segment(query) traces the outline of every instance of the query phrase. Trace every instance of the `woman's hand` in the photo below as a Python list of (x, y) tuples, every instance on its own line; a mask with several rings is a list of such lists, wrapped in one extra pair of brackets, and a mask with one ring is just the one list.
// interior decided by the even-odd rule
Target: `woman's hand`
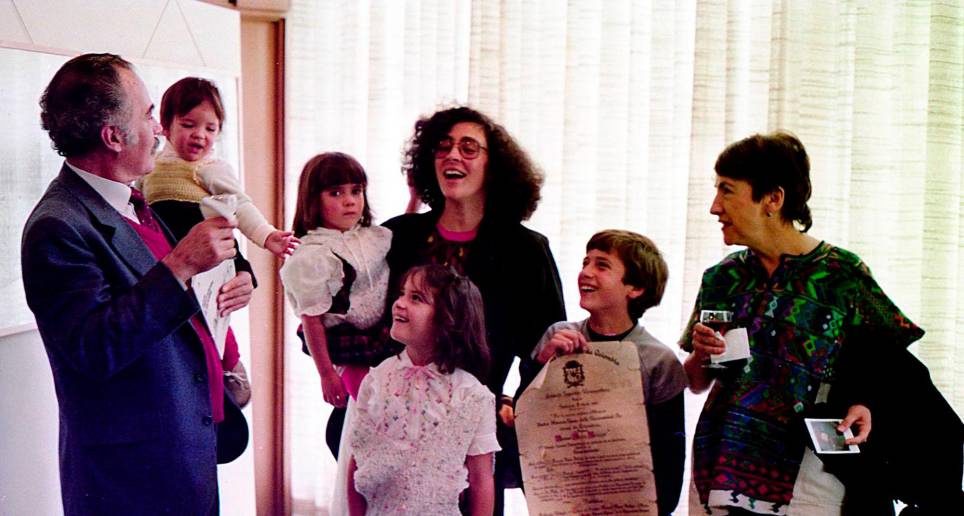
[(710, 355), (723, 353), (726, 349), (725, 342), (717, 336), (716, 332), (704, 324), (696, 323), (691, 332), (692, 351), (684, 362), (684, 370), (687, 374), (690, 390), (698, 394), (705, 391), (712, 385), (714, 378), (705, 366), (710, 361)]
[(696, 323), (693, 327), (691, 338), (693, 346), (693, 351), (703, 363), (708, 361), (710, 355), (715, 355), (724, 353), (726, 349), (726, 344), (724, 340), (720, 338), (714, 330), (707, 326), (701, 323)]
[(567, 354), (579, 352), (585, 352), (589, 350), (588, 340), (583, 334), (575, 330), (564, 329), (556, 332), (543, 347), (536, 358), (537, 361), (543, 364), (547, 363), (552, 357)]
[(866, 442), (871, 430), (871, 412), (866, 406), (857, 404), (852, 406), (848, 409), (846, 417), (842, 420), (841, 424), (837, 426), (837, 430), (841, 432), (856, 424), (860, 433), (855, 433), (854, 437), (846, 440), (845, 443), (849, 445), (857, 445)]
[(330, 404), (339, 408), (343, 408), (347, 406), (348, 398), (348, 394), (340, 377), (334, 369), (330, 369), (320, 375), (323, 395), (325, 401)]

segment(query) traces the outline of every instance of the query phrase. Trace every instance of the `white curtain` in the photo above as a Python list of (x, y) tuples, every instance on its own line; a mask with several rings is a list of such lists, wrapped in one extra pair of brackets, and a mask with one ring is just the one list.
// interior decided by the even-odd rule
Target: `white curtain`
[[(379, 222), (403, 211), (408, 195), (399, 167), (402, 148), (417, 117), (454, 102), (471, 104), (506, 126), (546, 172), (543, 200), (529, 225), (548, 236), (562, 275), (570, 319), (582, 318), (574, 281), (590, 234), (606, 227), (626, 228), (651, 236), (665, 253), (672, 275), (662, 304), (646, 314), (643, 323), (667, 344), (673, 345), (692, 306), (702, 271), (729, 251), (721, 242), (718, 224), (708, 211), (713, 193), (713, 162), (725, 145), (753, 133), (784, 129), (797, 133), (810, 152), (814, 187), (812, 235), (857, 252), (869, 265), (883, 288), (928, 334), (913, 348), (930, 367), (933, 378), (960, 414), (964, 406), (964, 355), (955, 344), (964, 338), (964, 198), (962, 194), (964, 127), (964, 10), (961, 0), (880, 2), (820, 0), (581, 1), (531, 0), (293, 1), (287, 24), (287, 194), (290, 220), (299, 169), (310, 156), (330, 149), (355, 155), (369, 172), (369, 196)], [(292, 494), (299, 514), (322, 513), (329, 494), (325, 474), (334, 467), (322, 440), (326, 411), (312, 363), (289, 341), (287, 395)], [(694, 424), (702, 402), (689, 399), (689, 425)]]

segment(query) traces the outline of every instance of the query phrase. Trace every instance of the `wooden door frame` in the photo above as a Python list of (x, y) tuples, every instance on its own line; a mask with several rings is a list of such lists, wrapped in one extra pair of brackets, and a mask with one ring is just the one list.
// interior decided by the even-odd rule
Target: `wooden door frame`
[[(290, 462), (286, 451), (284, 325), (284, 298), (278, 275), (280, 260), (265, 250), (249, 246), (248, 258), (260, 283), (250, 305), (250, 322), (253, 399), (255, 416), (252, 421), (256, 514), (283, 515), (291, 514)], [(242, 69), (241, 80), (241, 102), (243, 107), (242, 140), (242, 159), (245, 164), (245, 189), (275, 227), (286, 228), (284, 211), (285, 159), (285, 86), (284, 82), (285, 24), (283, 13), (246, 10), (241, 6)]]

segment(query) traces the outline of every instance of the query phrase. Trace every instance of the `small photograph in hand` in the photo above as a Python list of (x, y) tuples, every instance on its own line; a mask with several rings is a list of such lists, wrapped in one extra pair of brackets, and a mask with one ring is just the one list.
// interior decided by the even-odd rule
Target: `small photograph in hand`
[(859, 449), (857, 445), (847, 445), (844, 440), (854, 437), (850, 428), (841, 433), (837, 430), (837, 426), (841, 423), (841, 419), (825, 419), (805, 418), (805, 423), (817, 454), (840, 454), (859, 453)]

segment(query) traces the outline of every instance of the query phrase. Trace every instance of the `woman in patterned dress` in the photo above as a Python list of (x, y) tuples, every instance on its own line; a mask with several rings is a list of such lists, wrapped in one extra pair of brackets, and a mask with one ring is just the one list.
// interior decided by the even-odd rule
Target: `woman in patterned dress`
[[(728, 146), (716, 160), (716, 195), (709, 212), (719, 218), (725, 244), (746, 246), (705, 271), (692, 316), (680, 344), (690, 353), (684, 364), (693, 392), (710, 391), (695, 433), (690, 514), (840, 514), (845, 486), (826, 470), (797, 432), (802, 416), (825, 401), (842, 421), (837, 430), (854, 427), (849, 444), (865, 443), (871, 429), (871, 417), (861, 383), (852, 372), (841, 375), (841, 355), (868, 354), (895, 347), (905, 347), (920, 338), (924, 332), (908, 319), (880, 289), (866, 265), (855, 254), (807, 235), (813, 221), (807, 203), (811, 194), (808, 157), (802, 143), (792, 134), (753, 135)], [(705, 366), (711, 354), (723, 353), (726, 344), (712, 329), (698, 322), (701, 309), (732, 310), (734, 327), (747, 328), (751, 357), (718, 373)]]

